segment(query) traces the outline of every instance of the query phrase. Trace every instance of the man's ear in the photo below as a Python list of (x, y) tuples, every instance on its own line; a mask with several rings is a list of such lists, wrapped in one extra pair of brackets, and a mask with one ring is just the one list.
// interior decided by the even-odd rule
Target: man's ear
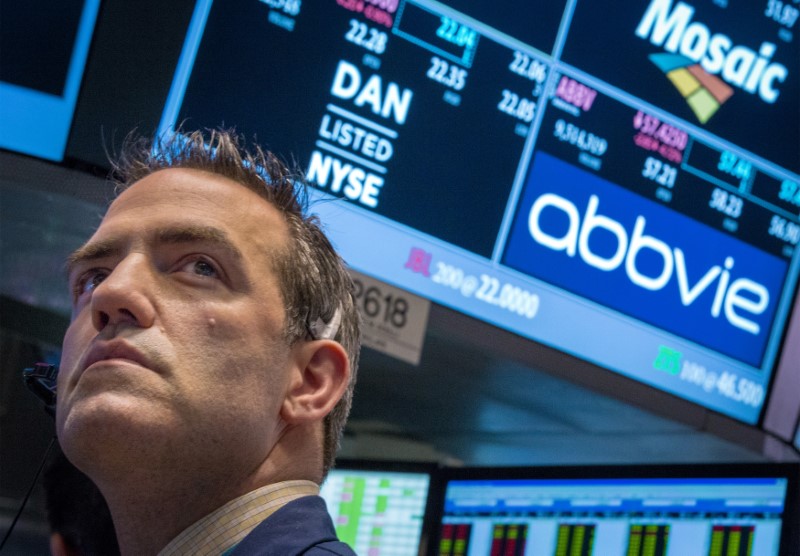
[(288, 391), (281, 407), (281, 416), (285, 422), (291, 425), (324, 420), (343, 395), (349, 382), (351, 372), (347, 353), (340, 343), (330, 340), (315, 340), (298, 344), (293, 348), (294, 363)]

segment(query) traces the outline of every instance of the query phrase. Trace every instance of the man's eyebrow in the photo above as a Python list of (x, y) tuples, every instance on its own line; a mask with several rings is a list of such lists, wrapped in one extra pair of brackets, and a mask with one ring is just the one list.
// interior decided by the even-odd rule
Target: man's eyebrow
[[(221, 229), (209, 226), (195, 225), (166, 228), (158, 230), (155, 234), (154, 243), (159, 244), (203, 243), (213, 245), (224, 250), (235, 259), (241, 260), (243, 255), (226, 233)], [(120, 237), (95, 241), (86, 244), (75, 251), (67, 258), (66, 267), (69, 276), (77, 265), (89, 263), (93, 261), (116, 256), (123, 250), (124, 238)]]
[(201, 243), (210, 244), (226, 251), (229, 255), (238, 260), (242, 260), (243, 256), (241, 252), (230, 238), (227, 233), (220, 229), (212, 226), (192, 225), (178, 227), (161, 229), (156, 233), (155, 244), (162, 244)]
[(114, 238), (116, 239), (102, 240), (88, 243), (79, 248), (68, 256), (65, 264), (67, 275), (71, 275), (74, 270), (77, 266), (101, 259), (111, 257), (122, 250), (122, 242), (121, 238)]

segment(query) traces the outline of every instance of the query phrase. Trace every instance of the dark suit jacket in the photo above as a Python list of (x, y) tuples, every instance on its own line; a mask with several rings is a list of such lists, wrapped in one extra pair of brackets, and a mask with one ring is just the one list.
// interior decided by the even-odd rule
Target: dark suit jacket
[(313, 556), (356, 556), (354, 551), (346, 544), (339, 541), (336, 535), (333, 524), (323, 499), (318, 496), (305, 496), (288, 503), (262, 522), (235, 547), (230, 556), (294, 556), (298, 555)]

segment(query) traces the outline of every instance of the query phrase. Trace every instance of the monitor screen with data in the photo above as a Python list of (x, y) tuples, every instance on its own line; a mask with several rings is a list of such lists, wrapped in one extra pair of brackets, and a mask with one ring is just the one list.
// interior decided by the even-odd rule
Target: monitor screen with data
[(434, 467), (430, 466), (395, 462), (364, 461), (360, 462), (343, 460), (331, 471), (322, 486), (321, 495), (325, 500), (339, 539), (348, 544), (359, 554), (378, 556), (418, 556), (428, 529), (427, 516)]
[[(355, 269), (502, 328), (751, 424), (759, 421), (797, 283), (800, 234), (800, 47), (797, 39), (799, 6), (796, 2), (695, 0), (504, 2), (409, 0), (201, 0), (195, 8), (159, 128), (228, 126), (299, 163), (319, 196), (338, 200), (316, 205), (337, 247)], [(382, 314), (402, 323), (402, 309), (392, 306)]]
[(799, 533), (798, 528), (798, 465), (649, 466), (570, 468), (465, 469), (452, 471), (446, 481), (436, 555), (441, 556), (561, 555), (646, 556), (775, 556), (789, 554)]

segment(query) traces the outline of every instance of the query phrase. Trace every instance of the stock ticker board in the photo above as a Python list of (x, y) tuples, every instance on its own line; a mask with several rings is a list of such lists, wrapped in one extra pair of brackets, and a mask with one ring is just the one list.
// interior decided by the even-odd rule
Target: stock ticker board
[(316, 205), (340, 250), (352, 267), (486, 321), (747, 422), (758, 420), (797, 278), (800, 235), (800, 51), (796, 38), (799, 2), (757, 1), (741, 6), (722, 0), (614, 2), (508, 2), (490, 8), (477, 1), (373, 0), (254, 0), (243, 2), (198, 2), (162, 121), (165, 132), (180, 122), (192, 127), (229, 126), (299, 163), (320, 196), (342, 199)]

